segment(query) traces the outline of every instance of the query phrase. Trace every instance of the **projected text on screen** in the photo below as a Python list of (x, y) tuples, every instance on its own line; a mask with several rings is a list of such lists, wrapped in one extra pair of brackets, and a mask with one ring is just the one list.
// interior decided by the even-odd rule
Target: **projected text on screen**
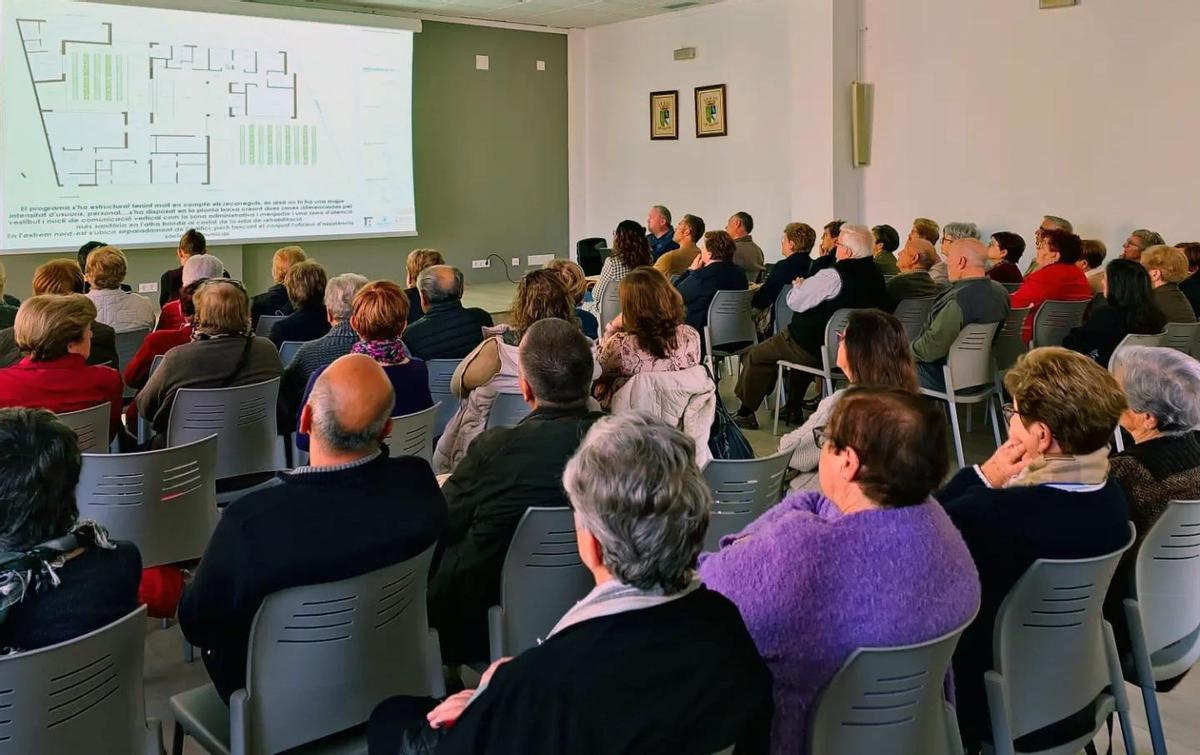
[(91, 238), (127, 245), (174, 243), (185, 228), (197, 227), (215, 242), (415, 233), (411, 135), (412, 31), (206, 13), (47, 0), (0, 0), (0, 103), (0, 250), (13, 251), (74, 247)]

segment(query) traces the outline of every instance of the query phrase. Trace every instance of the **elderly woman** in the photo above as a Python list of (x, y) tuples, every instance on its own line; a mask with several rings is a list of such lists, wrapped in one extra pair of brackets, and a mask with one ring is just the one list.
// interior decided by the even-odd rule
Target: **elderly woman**
[(1087, 301), (1094, 296), (1085, 274), (1076, 265), (1082, 254), (1081, 238), (1067, 231), (1052, 229), (1041, 231), (1037, 238), (1036, 270), (1027, 274), (1021, 285), (1011, 296), (1011, 308), (1032, 307), (1023, 325), (1022, 338), (1026, 344), (1031, 340), (1035, 315), (1046, 300)]
[[(784, 227), (781, 242), (782, 259), (776, 263), (761, 286), (754, 293), (752, 303), (754, 308), (761, 310), (772, 310), (781, 291), (790, 287), (795, 279), (808, 277), (812, 260), (810, 255), (816, 240), (815, 230), (806, 223), (792, 222)], [(774, 312), (772, 311), (770, 321), (774, 323)]]
[[(32, 282), (33, 295), (63, 295), (84, 293), (86, 285), (81, 268), (73, 259), (54, 259), (36, 268)], [(92, 333), (90, 354), (86, 364), (119, 367), (119, 361), (115, 346), (115, 331), (110, 327), (93, 320), (91, 327)], [(0, 368), (19, 362), (23, 356), (16, 342), (14, 329), (10, 327), (0, 330)]]
[(1166, 319), (1156, 303), (1151, 288), (1150, 278), (1142, 264), (1126, 259), (1115, 259), (1108, 265), (1101, 284), (1106, 306), (1094, 306), (1091, 315), (1084, 323), (1071, 329), (1063, 339), (1062, 346), (1092, 357), (1101, 365), (1107, 366), (1115, 348), (1128, 334), (1157, 334), (1162, 332)]
[[(394, 282), (383, 280), (367, 283), (354, 296), (350, 324), (359, 339), (350, 349), (351, 353), (366, 354), (382, 366), (394, 390), (393, 417), (410, 414), (430, 407), (433, 403), (429, 387), (428, 371), (424, 361), (410, 356), (402, 340), (408, 321), (408, 298), (402, 288)], [(301, 411), (324, 368), (312, 372), (299, 406)], [(296, 440), (298, 448), (308, 450), (308, 435), (297, 432)]]
[(34, 296), (22, 304), (13, 329), (17, 345), (24, 357), (17, 363), (0, 371), (0, 407), (40, 407), (58, 413), (72, 412), (108, 402), (110, 415), (110, 439), (119, 432), (123, 389), (119, 373), (110, 367), (86, 364), (91, 351), (91, 326), (97, 312), (94, 305), (85, 295), (72, 294), (63, 296), (46, 295)]
[[(991, 733), (983, 674), (993, 668), (992, 642), (994, 622), (1002, 601), (1021, 576), (1038, 559), (1083, 559), (1119, 551), (1129, 541), (1128, 504), (1119, 484), (1109, 476), (1108, 443), (1126, 406), (1125, 397), (1112, 375), (1090, 358), (1060, 347), (1043, 347), (1022, 355), (1003, 381), (1013, 401), (1003, 409), (1009, 428), (1009, 438), (985, 464), (961, 469), (936, 496), (963, 535), (980, 575), (984, 591), (979, 615), (963, 635), (954, 656), (958, 719), (968, 751)], [(1070, 726), (1052, 727), (1046, 736), (1061, 744), (1075, 737)]]
[[(893, 316), (874, 309), (855, 310), (850, 317), (840, 340), (837, 355), (837, 365), (845, 374), (852, 385), (899, 389), (916, 394), (919, 390), (917, 374), (908, 339), (902, 324)], [(808, 486), (812, 479), (811, 473), (817, 470), (822, 448), (816, 443), (814, 430), (827, 424), (836, 405), (845, 394), (847, 389), (841, 389), (822, 399), (805, 423), (780, 439), (779, 450), (793, 449), (788, 465), (793, 477), (791, 484), (794, 489)]]
[(594, 341), (599, 337), (598, 328), (598, 321), (596, 316), (584, 309), (582, 303), (588, 288), (588, 282), (582, 268), (578, 264), (571, 260), (556, 258), (546, 263), (544, 268), (556, 271), (562, 278), (574, 302), (576, 315), (580, 322), (582, 330), (585, 336)]
[(0, 583), (20, 586), (0, 597), (0, 607), (7, 613), (0, 625), (0, 652), (29, 651), (74, 639), (123, 617), (137, 608), (141, 561), (137, 548), (129, 543), (109, 541), (104, 530), (93, 522), (78, 522), (75, 489), (80, 477), (81, 458), (75, 433), (47, 410), (11, 408), (0, 410), (0, 552), (20, 554), (18, 560), (7, 562), (0, 570)]
[(609, 409), (612, 397), (634, 375), (644, 372), (672, 372), (688, 369), (700, 364), (700, 337), (694, 328), (683, 324), (683, 305), (681, 296), (658, 271), (647, 268), (632, 271), (620, 283), (621, 314), (607, 327), (596, 357), (603, 374), (594, 383), (593, 394), (605, 411)]
[(282, 366), (277, 349), (266, 339), (255, 337), (250, 329), (249, 299), (240, 281), (223, 278), (202, 281), (193, 293), (195, 312), (192, 340), (167, 352), (162, 363), (135, 398), (128, 418), (132, 423), (138, 414), (150, 420), (156, 433), (165, 434), (176, 391), (181, 388), (214, 388), (253, 384), (281, 376)]
[(95, 250), (89, 255), (84, 275), (91, 287), (87, 294), (97, 308), (97, 321), (110, 326), (118, 333), (153, 328), (157, 314), (154, 305), (147, 299), (138, 294), (121, 290), (120, 286), (127, 274), (127, 262), (125, 254), (118, 247), (106, 246)]
[(707, 324), (708, 308), (718, 291), (729, 290), (747, 291), (746, 275), (733, 260), (737, 245), (726, 231), (711, 231), (704, 234), (704, 246), (691, 265), (674, 283), (682, 296), (685, 308), (685, 323), (702, 333)]
[(290, 245), (277, 249), (272, 258), (272, 275), (274, 284), (264, 292), (253, 297), (251, 301), (252, 324), (256, 327), (260, 317), (264, 315), (272, 316), (289, 315), (294, 312), (284, 281), (289, 270), (294, 265), (307, 260), (307, 255), (300, 246)]
[(293, 265), (286, 274), (284, 284), (294, 311), (272, 326), (269, 337), (278, 349), (284, 341), (295, 341), (304, 342), (316, 339), (326, 334), (330, 328), (324, 302), (327, 275), (324, 267), (311, 259)]
[(1024, 254), (1026, 247), (1026, 243), (1023, 237), (1013, 232), (1002, 231), (992, 234), (988, 250), (988, 258), (992, 263), (987, 273), (991, 279), (1001, 283), (1019, 283), (1023, 281), (1023, 276), (1017, 263)]
[(747, 624), (761, 655), (767, 660), (774, 681), (775, 715), (772, 727), (772, 752), (808, 752), (807, 725), (819, 692), (856, 648), (899, 646), (930, 640), (963, 625), (974, 614), (980, 599), (979, 580), (963, 539), (931, 495), (948, 467), (945, 421), (940, 411), (910, 390), (849, 388), (835, 406), (826, 426), (817, 429), (821, 491), (794, 493), (736, 535), (723, 538), (719, 552), (701, 556), (699, 577), (706, 585), (734, 601)]
[(155, 331), (174, 330), (190, 326), (181, 308), (182, 289), (201, 280), (227, 276), (224, 264), (218, 257), (208, 254), (190, 256), (183, 264), (182, 281), (179, 297), (167, 302), (160, 311)]
[[(597, 586), (560, 619), (544, 642), (513, 659), (497, 660), (483, 677), (484, 687), (450, 696), (425, 716), (416, 738), (440, 742), (437, 753), (517, 752), (532, 755), (584, 752), (713, 753), (735, 746), (742, 752), (761, 751), (771, 716), (770, 677), (734, 605), (698, 583), (694, 571), (708, 521), (711, 494), (696, 464), (694, 444), (686, 435), (647, 415), (632, 413), (600, 420), (593, 427), (565, 470), (563, 482), (575, 514), (575, 536), (581, 558)], [(394, 753), (401, 716), (414, 710), (402, 699), (383, 703), (371, 716), (370, 753)]]
[(1180, 289), (1179, 284), (1188, 278), (1188, 262), (1185, 253), (1180, 249), (1159, 244), (1151, 247), (1142, 252), (1140, 261), (1149, 273), (1155, 302), (1166, 317), (1167, 323), (1193, 323), (1197, 321), (1196, 313), (1187, 297)]
[(420, 292), (417, 285), (419, 276), (421, 272), (433, 266), (446, 264), (442, 254), (437, 250), (425, 248), (411, 250), (406, 259), (406, 279), (407, 287), (405, 291), (409, 301), (408, 326), (421, 319), (424, 313), (421, 304)]
[(613, 235), (611, 255), (605, 259), (600, 275), (593, 289), (593, 300), (584, 304), (583, 308), (597, 318), (601, 315), (600, 305), (609, 287), (618, 283), (630, 271), (638, 267), (652, 264), (652, 257), (646, 229), (634, 220), (624, 220), (619, 223)]
[(194, 293), (201, 281), (193, 281), (180, 290), (178, 298), (169, 302), (167, 306), (176, 305), (185, 323), (177, 329), (157, 330), (148, 334), (137, 351), (124, 368), (122, 375), (125, 385), (131, 388), (138, 389), (144, 387), (148, 379), (155, 358), (175, 347), (192, 341), (193, 327), (192, 322), (195, 315)]
[(952, 222), (946, 224), (942, 230), (940, 255), (941, 259), (931, 267), (929, 273), (934, 282), (940, 286), (950, 286), (947, 258), (949, 254), (949, 247), (956, 241), (962, 239), (980, 239), (980, 233), (976, 224), (967, 222)]

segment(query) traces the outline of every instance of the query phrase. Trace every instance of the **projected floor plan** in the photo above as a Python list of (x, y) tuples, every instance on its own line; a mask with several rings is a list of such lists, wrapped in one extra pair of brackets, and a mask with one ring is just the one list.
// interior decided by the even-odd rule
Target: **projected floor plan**
[(243, 166), (310, 165), (316, 164), (316, 128), (301, 121), (298, 109), (299, 76), (290, 68), (288, 51), (232, 49), (204, 45), (204, 39), (114, 43), (113, 23), (71, 18), (57, 21), (20, 17), (16, 22), (45, 137), (46, 146), (58, 187), (167, 184), (207, 186), (214, 182), (215, 141), (227, 147), (230, 159)]

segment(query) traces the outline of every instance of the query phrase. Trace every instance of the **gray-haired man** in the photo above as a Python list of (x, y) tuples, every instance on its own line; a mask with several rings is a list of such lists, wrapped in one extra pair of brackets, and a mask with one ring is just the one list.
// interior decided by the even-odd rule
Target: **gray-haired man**
[(464, 308), (462, 302), (464, 288), (463, 275), (457, 268), (447, 265), (435, 265), (421, 271), (416, 281), (424, 316), (408, 327), (403, 340), (413, 355), (421, 359), (460, 359), (467, 356), (483, 339), (483, 328), (493, 325), (492, 316), (480, 308)]

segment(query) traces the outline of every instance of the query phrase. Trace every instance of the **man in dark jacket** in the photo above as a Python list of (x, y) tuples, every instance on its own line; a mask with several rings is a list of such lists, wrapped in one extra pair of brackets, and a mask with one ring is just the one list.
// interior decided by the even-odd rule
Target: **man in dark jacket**
[(428, 598), (430, 622), (439, 631), (443, 662), (453, 665), (488, 659), (487, 610), (500, 602), (500, 576), (507, 549), (520, 518), (530, 506), (569, 506), (562, 484), (562, 470), (595, 420), (603, 415), (588, 410), (588, 393), (593, 373), (593, 359), (588, 342), (576, 325), (554, 318), (537, 321), (526, 332), (519, 351), (521, 392), (534, 411), (513, 428), (490, 428), (477, 437), (442, 488), (450, 511), (450, 524), (442, 541), (444, 552), (430, 581)]
[(485, 311), (478, 308), (463, 308), (462, 301), (464, 283), (461, 271), (449, 265), (434, 265), (421, 271), (416, 281), (424, 316), (410, 325), (404, 335), (404, 342), (414, 356), (421, 359), (463, 359), (483, 340), (483, 328), (493, 326), (493, 318)]
[(733, 261), (737, 245), (726, 231), (711, 231), (704, 234), (704, 247), (687, 271), (676, 280), (675, 285), (682, 296), (685, 308), (685, 323), (696, 329), (702, 336), (707, 322), (709, 306), (718, 291), (729, 290), (746, 290), (748, 286), (744, 271)]

